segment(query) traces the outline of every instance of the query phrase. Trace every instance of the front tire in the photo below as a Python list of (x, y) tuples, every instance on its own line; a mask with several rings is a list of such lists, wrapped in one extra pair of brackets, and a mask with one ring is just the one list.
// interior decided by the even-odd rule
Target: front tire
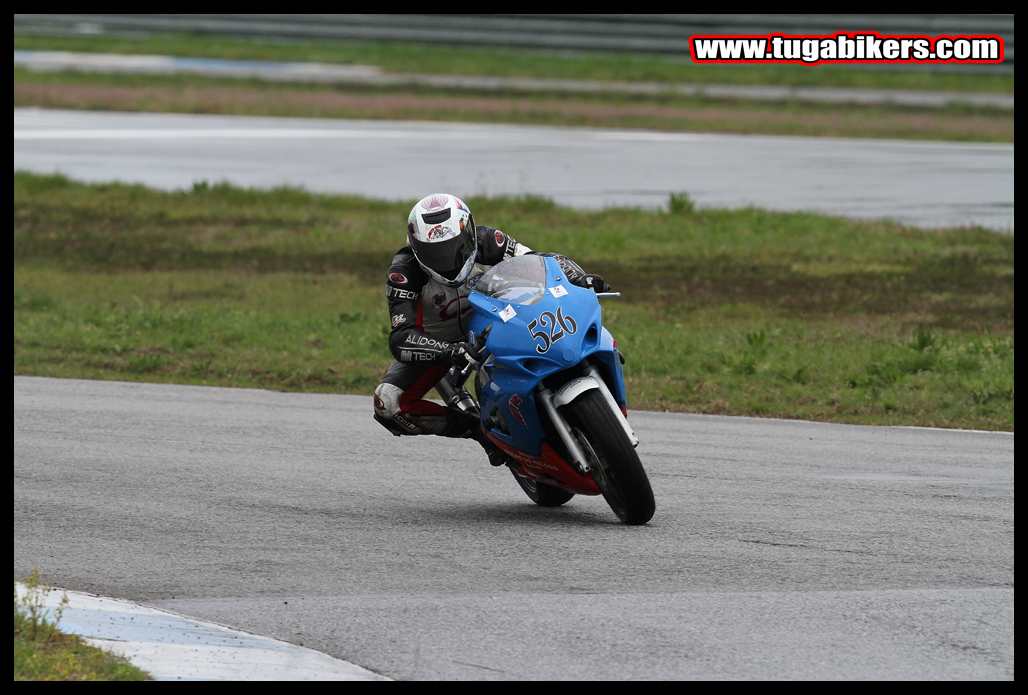
[(593, 389), (583, 393), (562, 409), (592, 469), (592, 475), (609, 506), (624, 523), (630, 525), (645, 525), (654, 515), (655, 502), (650, 484), (637, 453), (618, 418), (623, 416), (619, 413), (614, 413), (606, 400), (598, 390)]

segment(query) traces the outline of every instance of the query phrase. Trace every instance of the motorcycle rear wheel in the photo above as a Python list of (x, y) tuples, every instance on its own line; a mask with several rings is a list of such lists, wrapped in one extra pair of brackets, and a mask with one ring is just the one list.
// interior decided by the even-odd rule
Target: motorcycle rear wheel
[(645, 525), (654, 515), (655, 503), (650, 483), (636, 451), (619, 421), (620, 413), (615, 414), (598, 390), (593, 389), (583, 393), (562, 409), (592, 469), (592, 475), (608, 504), (621, 521), (629, 525)]
[(518, 474), (512, 465), (510, 469), (519, 485), (530, 499), (538, 505), (546, 507), (554, 507), (562, 505), (574, 497), (574, 493), (568, 491), (558, 487), (539, 482), (531, 478), (526, 478)]

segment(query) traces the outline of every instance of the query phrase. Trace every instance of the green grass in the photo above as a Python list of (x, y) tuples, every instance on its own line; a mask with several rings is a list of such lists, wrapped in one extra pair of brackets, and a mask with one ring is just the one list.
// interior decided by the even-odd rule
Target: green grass
[[(629, 359), (625, 369), (631, 408), (768, 416), (873, 424), (899, 424), (1013, 430), (1013, 237), (979, 229), (919, 230), (887, 221), (859, 222), (813, 214), (698, 208), (682, 193), (661, 213), (626, 208), (583, 213), (538, 198), (468, 199), (479, 221), (505, 230), (534, 249), (565, 253), (624, 292), (624, 300), (604, 300), (605, 320)], [(413, 201), (391, 203), (285, 189), (263, 192), (199, 183), (192, 191), (158, 192), (139, 186), (81, 184), (62, 178), (15, 173), (14, 186), (14, 374), (257, 387), (288, 390), (370, 394), (389, 362), (383, 276), (392, 255), (404, 242), (403, 222)]]
[(89, 645), (79, 636), (62, 632), (59, 623), (65, 602), (54, 611), (56, 617), (50, 618), (44, 610), (44, 600), (51, 589), (40, 581), (38, 572), (34, 572), (24, 580), (26, 588), (24, 594), (19, 598), (16, 578), (14, 602), (14, 681), (125, 681), (152, 680), (149, 674), (130, 664), (123, 658)]
[(405, 73), (451, 74), (605, 80), (626, 80), (668, 82), (911, 89), (1014, 93), (1014, 75), (986, 75), (916, 70), (905, 71), (775, 65), (747, 65), (729, 66), (697, 65), (686, 59), (635, 54), (587, 53), (574, 54), (501, 48), (449, 47), (436, 43), (336, 41), (272, 41), (204, 35), (156, 34), (142, 38), (101, 35), (85, 37), (14, 35), (14, 49), (94, 52), (285, 61), (301, 61), (377, 65), (390, 72)]

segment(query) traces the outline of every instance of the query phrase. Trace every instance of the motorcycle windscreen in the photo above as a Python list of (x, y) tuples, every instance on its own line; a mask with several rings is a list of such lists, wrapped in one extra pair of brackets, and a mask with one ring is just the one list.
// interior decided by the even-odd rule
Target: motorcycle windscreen
[(494, 266), (479, 280), (474, 289), (489, 297), (512, 304), (527, 305), (538, 303), (544, 297), (546, 278), (546, 269), (544, 256), (524, 255), (508, 259)]

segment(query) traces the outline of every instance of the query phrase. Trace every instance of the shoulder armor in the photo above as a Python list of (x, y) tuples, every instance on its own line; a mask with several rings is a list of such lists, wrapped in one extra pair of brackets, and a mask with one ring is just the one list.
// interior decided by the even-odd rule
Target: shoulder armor
[(401, 289), (419, 292), (428, 280), (428, 276), (421, 267), (410, 248), (406, 246), (394, 256), (387, 273), (387, 285)]
[(497, 229), (483, 225), (477, 225), (479, 262), (483, 265), (488, 266), (494, 265), (505, 259), (526, 253), (531, 250), (520, 244), (512, 237)]

